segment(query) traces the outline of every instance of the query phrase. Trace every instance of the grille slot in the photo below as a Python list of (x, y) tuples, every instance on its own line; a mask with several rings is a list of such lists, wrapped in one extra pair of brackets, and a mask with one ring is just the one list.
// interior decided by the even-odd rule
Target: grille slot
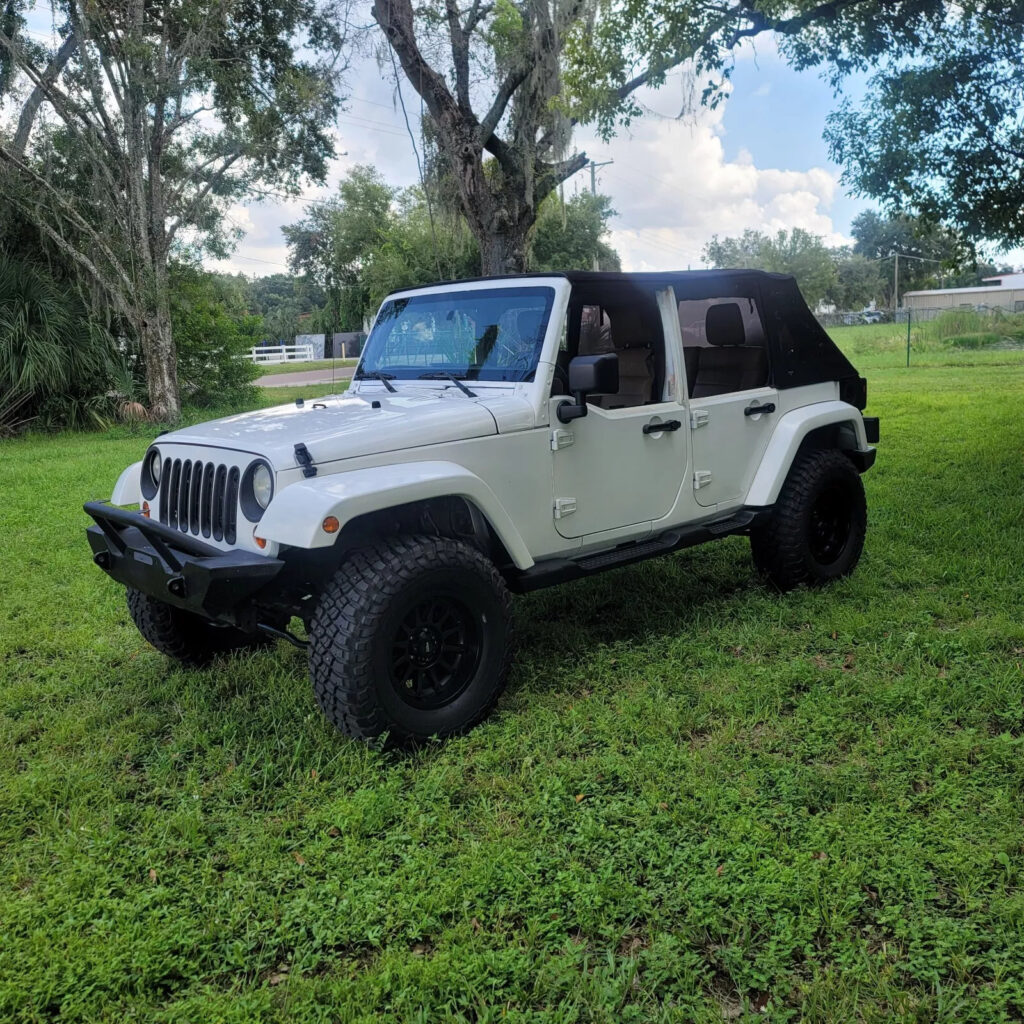
[(159, 521), (179, 531), (234, 544), (237, 536), (237, 511), (240, 476), (239, 468), (209, 462), (176, 459), (165, 462), (159, 490)]

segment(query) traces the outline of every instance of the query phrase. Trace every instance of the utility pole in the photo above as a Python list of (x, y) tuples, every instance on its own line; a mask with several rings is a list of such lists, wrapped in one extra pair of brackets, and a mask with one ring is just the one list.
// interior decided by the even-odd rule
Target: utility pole
[[(607, 166), (613, 164), (614, 160), (608, 160), (600, 163), (591, 160), (584, 166), (590, 168), (591, 190), (592, 196), (596, 196), (596, 170), (601, 167)], [(599, 270), (599, 261), (596, 251), (592, 258), (592, 269), (595, 271)]]
[(895, 259), (894, 266), (894, 282), (893, 305), (894, 319), (898, 306), (898, 295), (899, 273), (899, 253), (892, 253)]
[(586, 165), (590, 168), (591, 188), (592, 195), (596, 195), (596, 168), (612, 165), (614, 161), (610, 160), (599, 163), (597, 163), (592, 160)]

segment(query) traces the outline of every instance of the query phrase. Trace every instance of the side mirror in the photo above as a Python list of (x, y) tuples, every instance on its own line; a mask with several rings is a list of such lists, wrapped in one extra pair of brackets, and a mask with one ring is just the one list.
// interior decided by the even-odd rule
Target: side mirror
[(578, 356), (570, 361), (568, 370), (569, 388), (576, 401), (560, 404), (557, 409), (558, 419), (564, 423), (587, 415), (586, 397), (590, 394), (616, 394), (619, 389), (619, 377), (618, 356), (614, 353), (603, 353), (595, 355)]

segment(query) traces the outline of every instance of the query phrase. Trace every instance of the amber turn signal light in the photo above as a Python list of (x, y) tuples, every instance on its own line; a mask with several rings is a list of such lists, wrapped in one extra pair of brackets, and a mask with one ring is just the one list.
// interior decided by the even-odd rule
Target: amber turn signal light
[(339, 520), (333, 516), (324, 517), (322, 524), (322, 528), (326, 533), (331, 534), (335, 533), (339, 530), (340, 526)]

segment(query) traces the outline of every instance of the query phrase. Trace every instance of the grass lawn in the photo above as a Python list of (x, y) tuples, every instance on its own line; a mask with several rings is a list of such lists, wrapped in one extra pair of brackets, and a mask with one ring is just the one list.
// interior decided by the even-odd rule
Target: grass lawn
[(1024, 1017), (1024, 360), (1019, 352), (957, 354), (966, 363), (906, 369), (883, 347), (867, 358), (872, 413), (883, 417), (880, 459), (866, 479), (871, 516), (866, 553), (856, 576), (826, 591), (775, 595), (756, 581), (742, 537), (517, 600), (521, 646), (509, 689), (493, 718), (467, 736), (408, 755), (384, 755), (332, 733), (311, 700), (302, 653), (285, 645), (200, 672), (181, 670), (146, 646), (128, 620), (121, 591), (90, 563), (81, 502), (108, 494), (119, 469), (144, 453), (151, 432), (32, 436), (0, 444), (0, 844), (5, 884), (0, 892), (0, 1019), (5, 1021), (288, 1022), (489, 1022), (953, 1021), (985, 1024)]

